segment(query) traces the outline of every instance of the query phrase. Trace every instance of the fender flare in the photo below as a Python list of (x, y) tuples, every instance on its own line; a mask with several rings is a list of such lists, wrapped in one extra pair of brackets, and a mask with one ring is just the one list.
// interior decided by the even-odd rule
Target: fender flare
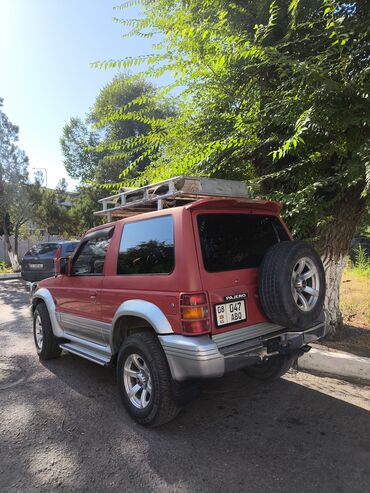
[(112, 322), (112, 330), (110, 336), (110, 345), (112, 349), (113, 347), (115, 330), (119, 319), (125, 316), (134, 316), (143, 319), (151, 325), (157, 334), (173, 334), (172, 328), (167, 318), (158, 306), (148, 301), (137, 299), (133, 299), (123, 302), (117, 309)]
[(32, 297), (32, 310), (34, 311), (33, 307), (35, 306), (35, 302), (37, 299), (41, 300), (45, 303), (48, 310), (49, 315), (54, 335), (57, 337), (63, 337), (64, 333), (58, 322), (56, 315), (55, 304), (52, 296), (49, 290), (45, 288), (38, 288), (34, 293)]

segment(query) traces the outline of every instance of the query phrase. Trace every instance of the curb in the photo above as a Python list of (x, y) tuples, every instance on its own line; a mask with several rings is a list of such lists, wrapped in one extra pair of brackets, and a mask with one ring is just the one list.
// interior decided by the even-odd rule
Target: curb
[(0, 280), (5, 280), (16, 279), (21, 278), (21, 273), (17, 272), (19, 273), (10, 273), (0, 274)]
[(367, 383), (370, 383), (370, 358), (361, 357), (348, 353), (336, 350), (324, 350), (315, 346), (307, 353), (298, 359), (297, 365), (299, 370), (313, 371), (326, 374), (330, 376), (361, 380)]

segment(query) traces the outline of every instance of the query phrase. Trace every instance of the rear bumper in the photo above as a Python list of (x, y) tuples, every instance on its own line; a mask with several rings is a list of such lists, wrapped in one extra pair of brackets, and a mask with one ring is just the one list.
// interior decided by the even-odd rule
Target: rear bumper
[(25, 271), (21, 270), (21, 276), (23, 280), (30, 282), (35, 282), (43, 280), (47, 278), (55, 276), (54, 275), (54, 271), (36, 271), (38, 270), (32, 271)]
[(279, 354), (290, 356), (299, 355), (299, 349), (322, 338), (326, 333), (324, 321), (320, 321), (312, 327), (301, 331), (288, 330), (273, 324), (260, 324), (217, 335), (213, 337), (206, 336), (190, 337), (179, 335), (168, 335), (158, 336), (167, 357), (173, 380), (181, 382), (189, 379), (208, 378), (222, 377), (226, 372), (255, 364), (268, 357)]

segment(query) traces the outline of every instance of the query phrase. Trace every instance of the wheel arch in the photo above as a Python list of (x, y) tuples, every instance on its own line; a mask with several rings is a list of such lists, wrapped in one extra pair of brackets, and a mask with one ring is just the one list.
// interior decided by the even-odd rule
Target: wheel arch
[(32, 299), (32, 303), (30, 309), (31, 307), (31, 314), (33, 315), (38, 304), (43, 303), (45, 303), (44, 299), (40, 297), (37, 296)]
[(113, 355), (117, 353), (123, 341), (131, 334), (145, 330), (152, 331), (157, 334), (172, 334), (173, 330), (167, 318), (157, 305), (144, 300), (129, 300), (122, 303), (117, 310), (112, 323), (112, 329), (110, 339), (111, 350)]
[(53, 298), (49, 290), (45, 288), (39, 288), (32, 296), (31, 308), (32, 316), (36, 308), (39, 303), (43, 302), (47, 307), (52, 327), (54, 335), (57, 337), (63, 337), (63, 331), (59, 324), (56, 316), (55, 305)]

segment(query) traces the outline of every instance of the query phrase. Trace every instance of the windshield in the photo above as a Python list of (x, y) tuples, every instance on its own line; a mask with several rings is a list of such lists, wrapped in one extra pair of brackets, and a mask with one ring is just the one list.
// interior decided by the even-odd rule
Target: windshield
[(43, 244), (38, 244), (33, 246), (26, 254), (25, 256), (29, 256), (31, 257), (36, 256), (41, 257), (53, 257), (58, 247), (58, 243), (41, 243)]
[(258, 267), (268, 249), (276, 243), (290, 239), (281, 222), (274, 216), (255, 214), (200, 214), (198, 218), (198, 226), (204, 266), (208, 272), (217, 272)]
[(70, 242), (72, 243), (62, 244), (62, 250), (61, 255), (63, 256), (67, 256), (71, 254), (75, 249), (79, 242)]

